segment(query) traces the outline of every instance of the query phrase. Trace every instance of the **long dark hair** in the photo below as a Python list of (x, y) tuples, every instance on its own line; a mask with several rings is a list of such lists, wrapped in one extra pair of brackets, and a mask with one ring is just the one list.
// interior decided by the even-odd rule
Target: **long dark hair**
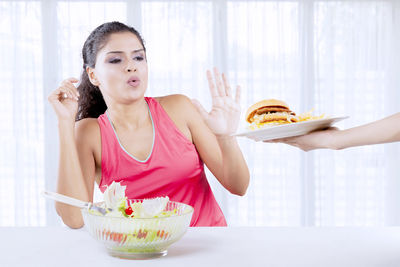
[(86, 118), (97, 118), (106, 111), (107, 107), (103, 97), (98, 87), (92, 84), (89, 79), (86, 69), (88, 67), (94, 68), (96, 64), (97, 53), (106, 43), (110, 35), (114, 33), (127, 32), (133, 33), (139, 40), (145, 51), (146, 51), (142, 37), (137, 30), (120, 22), (115, 21), (102, 24), (92, 31), (85, 42), (82, 49), (83, 65), (83, 70), (81, 76), (80, 83), (77, 89), (80, 95), (78, 103), (78, 110), (76, 118), (76, 121)]

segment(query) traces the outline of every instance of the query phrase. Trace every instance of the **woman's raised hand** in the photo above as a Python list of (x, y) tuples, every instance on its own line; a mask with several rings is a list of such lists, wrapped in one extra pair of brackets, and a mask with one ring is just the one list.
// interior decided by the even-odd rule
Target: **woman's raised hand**
[(239, 123), (240, 115), (240, 86), (237, 85), (235, 99), (230, 86), (225, 74), (221, 76), (217, 68), (214, 68), (214, 80), (212, 76), (211, 71), (207, 70), (207, 77), (212, 98), (212, 108), (210, 112), (207, 112), (197, 100), (192, 101), (213, 133), (217, 135), (230, 135), (236, 132)]
[(79, 80), (75, 78), (69, 78), (62, 81), (60, 86), (49, 95), (48, 100), (54, 109), (59, 120), (65, 120), (70, 121), (74, 123), (78, 108), (78, 102), (79, 94), (75, 85), (73, 84), (79, 82)]

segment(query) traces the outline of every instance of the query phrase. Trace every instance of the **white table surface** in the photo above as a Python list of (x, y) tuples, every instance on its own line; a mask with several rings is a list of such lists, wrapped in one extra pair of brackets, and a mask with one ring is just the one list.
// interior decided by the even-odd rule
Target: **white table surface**
[(130, 260), (115, 258), (108, 255), (102, 244), (98, 243), (83, 229), (75, 230), (64, 227), (35, 227), (29, 228), (7, 227), (0, 227), (0, 267), (19, 266), (50, 266), (54, 267), (73, 266), (110, 266), (114, 267), (123, 266), (187, 266), (191, 267), (202, 266), (239, 266), (243, 267), (258, 266), (320, 266), (324, 267), (335, 266), (363, 267), (372, 266), (400, 266), (400, 227), (364, 228), (297, 228), (263, 227), (190, 228), (183, 238), (169, 248), (167, 256), (150, 260)]

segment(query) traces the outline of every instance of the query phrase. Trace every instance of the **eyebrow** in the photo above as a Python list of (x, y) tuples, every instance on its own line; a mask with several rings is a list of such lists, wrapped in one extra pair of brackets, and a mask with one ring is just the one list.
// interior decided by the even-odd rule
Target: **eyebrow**
[[(111, 52), (107, 52), (107, 54), (115, 53), (120, 54), (121, 53), (125, 53), (122, 51), (109, 51)], [(137, 50), (133, 50), (132, 53), (135, 53), (140, 52), (145, 50), (143, 49), (139, 49)]]

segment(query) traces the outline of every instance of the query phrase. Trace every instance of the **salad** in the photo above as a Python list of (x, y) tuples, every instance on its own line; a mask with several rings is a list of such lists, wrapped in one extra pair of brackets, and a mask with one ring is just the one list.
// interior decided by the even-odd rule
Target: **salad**
[[(126, 186), (122, 186), (119, 182), (112, 182), (111, 186), (108, 186), (104, 193), (104, 202), (101, 206), (108, 212), (103, 216), (114, 217), (139, 218), (154, 218), (169, 217), (177, 214), (177, 210), (165, 210), (169, 200), (168, 196), (162, 197), (158, 197), (150, 199), (136, 200), (129, 200), (125, 194)], [(90, 209), (90, 213), (101, 214), (98, 212)]]

